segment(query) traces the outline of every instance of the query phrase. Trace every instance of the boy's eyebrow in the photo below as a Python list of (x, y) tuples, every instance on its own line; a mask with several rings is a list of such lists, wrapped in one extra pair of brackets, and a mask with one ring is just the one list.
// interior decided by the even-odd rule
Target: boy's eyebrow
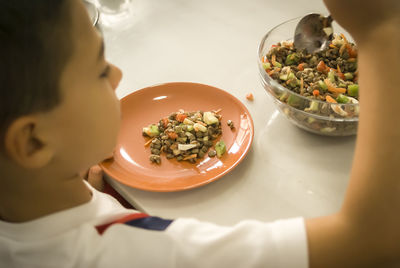
[(104, 40), (105, 39), (101, 38), (101, 42), (98, 58), (98, 60), (100, 60), (104, 58), (104, 54), (105, 48)]

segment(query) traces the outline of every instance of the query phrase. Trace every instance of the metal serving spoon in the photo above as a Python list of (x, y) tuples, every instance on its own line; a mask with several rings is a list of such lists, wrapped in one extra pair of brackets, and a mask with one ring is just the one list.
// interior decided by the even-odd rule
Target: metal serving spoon
[(304, 16), (299, 22), (296, 27), (294, 37), (294, 46), (298, 49), (305, 49), (309, 53), (317, 52), (327, 47), (329, 43), (333, 36), (333, 32), (332, 23), (333, 19), (331, 16), (325, 17), (323, 15), (314, 13)]

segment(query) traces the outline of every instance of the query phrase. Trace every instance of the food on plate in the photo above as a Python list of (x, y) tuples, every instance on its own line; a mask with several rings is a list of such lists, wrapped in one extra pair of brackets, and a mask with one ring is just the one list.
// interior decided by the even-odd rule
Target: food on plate
[(217, 142), (215, 146), (215, 150), (217, 155), (217, 157), (221, 157), (226, 151), (226, 146), (223, 140), (221, 140)]
[(181, 110), (179, 112), (175, 112), (166, 117), (160, 119), (158, 123), (144, 127), (142, 132), (143, 136), (151, 138), (145, 144), (145, 146), (150, 145), (151, 154), (149, 160), (154, 163), (161, 164), (161, 159), (160, 155), (164, 152), (167, 159), (175, 158), (179, 161), (188, 161), (194, 164), (197, 159), (203, 158), (207, 153), (211, 157), (216, 156), (221, 157), (226, 151), (225, 143), (221, 140), (216, 143), (215, 150), (208, 150), (214, 145), (214, 141), (218, 139), (222, 133), (221, 122), (222, 116), (218, 114), (221, 110), (204, 112), (200, 111), (188, 112)]
[(235, 127), (233, 121), (229, 120), (227, 120), (227, 125), (231, 128), (229, 129), (234, 129)]
[[(288, 90), (273, 90), (275, 97), (281, 102), (291, 106), (283, 111), (299, 124), (307, 129), (325, 133), (343, 131), (343, 133), (352, 132), (357, 126), (357, 122), (343, 123), (347, 119), (357, 118), (359, 113), (359, 91), (357, 65), (357, 48), (355, 44), (348, 41), (343, 34), (335, 34), (329, 44), (323, 50), (313, 53), (308, 53), (304, 50), (297, 50), (292, 41), (283, 41), (272, 46), (270, 50), (261, 58), (263, 70), (273, 79)], [(327, 117), (334, 120), (325, 122), (318, 116)]]

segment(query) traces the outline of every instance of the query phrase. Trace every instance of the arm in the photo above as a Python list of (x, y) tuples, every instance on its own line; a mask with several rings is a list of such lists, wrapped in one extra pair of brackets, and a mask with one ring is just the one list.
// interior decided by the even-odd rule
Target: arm
[(400, 100), (400, 2), (395, 0), (370, 1), (348, 0), (324, 0), (334, 18), (353, 35), (359, 48), (359, 66), (361, 95), (360, 108), (361, 112), (356, 147), (349, 185), (342, 208), (338, 214), (329, 217), (307, 220), (306, 225), (308, 236), (310, 267), (382, 267), (383, 262), (399, 261), (400, 255), (400, 187), (400, 124), (397, 118), (399, 114)]

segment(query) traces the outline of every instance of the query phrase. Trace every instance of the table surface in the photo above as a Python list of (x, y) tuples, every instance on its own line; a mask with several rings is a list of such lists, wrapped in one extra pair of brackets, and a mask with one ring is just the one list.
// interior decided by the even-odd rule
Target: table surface
[[(243, 102), (250, 112), (254, 121), (255, 133), (253, 144), (246, 158), (231, 172), (222, 178), (205, 186), (181, 192), (163, 193), (148, 192), (128, 187), (109, 177), (108, 181), (116, 190), (138, 209), (150, 214), (167, 218), (192, 217), (221, 224), (232, 225), (243, 219), (272, 220), (297, 216), (310, 217), (324, 215), (334, 212), (340, 207), (348, 181), (356, 137), (333, 138), (318, 136), (304, 131), (291, 124), (278, 110), (260, 83), (257, 64), (257, 47), (265, 33), (280, 22), (312, 12), (328, 13), (321, 0), (252, 0), (171, 0), (167, 1), (153, 0), (132, 0), (131, 18), (122, 23), (103, 27), (107, 59), (123, 69), (124, 77), (116, 94), (121, 98), (136, 90), (158, 83), (185, 81), (207, 84), (226, 90)], [(250, 92), (255, 96), (254, 102), (250, 102), (244, 97)]]

